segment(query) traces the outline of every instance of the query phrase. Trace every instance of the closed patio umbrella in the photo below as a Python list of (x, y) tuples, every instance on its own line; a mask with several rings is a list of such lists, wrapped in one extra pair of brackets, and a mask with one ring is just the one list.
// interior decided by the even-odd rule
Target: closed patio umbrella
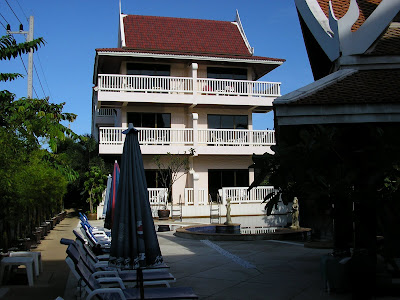
[(160, 265), (164, 262), (163, 261), (152, 217), (148, 195), (147, 186), (140, 147), (138, 140), (138, 131), (129, 123), (129, 128), (123, 132), (126, 136), (123, 151), (121, 163), (121, 169), (118, 188), (117, 198), (115, 206), (113, 224), (111, 233), (112, 239), (110, 252), (109, 265), (124, 269), (138, 269)]
[(119, 184), (120, 168), (117, 162), (118, 161), (115, 161), (113, 171), (111, 186), (109, 200), (107, 206), (106, 216), (105, 218), (104, 227), (108, 229), (112, 229), (115, 205), (117, 196), (118, 184)]
[(112, 178), (111, 174), (109, 174), (107, 180), (106, 193), (104, 203), (102, 215), (102, 218), (104, 218), (106, 217), (107, 207), (109, 202), (110, 196), (111, 186), (112, 182)]

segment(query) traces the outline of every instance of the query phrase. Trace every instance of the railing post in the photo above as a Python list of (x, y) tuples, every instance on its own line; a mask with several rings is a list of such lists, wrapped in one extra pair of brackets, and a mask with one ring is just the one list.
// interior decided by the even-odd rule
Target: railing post
[(197, 95), (198, 87), (197, 73), (198, 69), (198, 64), (196, 63), (192, 63), (192, 72), (193, 88), (193, 95), (195, 96)]
[(196, 113), (192, 113), (193, 123), (193, 146), (196, 151), (198, 144), (198, 114)]

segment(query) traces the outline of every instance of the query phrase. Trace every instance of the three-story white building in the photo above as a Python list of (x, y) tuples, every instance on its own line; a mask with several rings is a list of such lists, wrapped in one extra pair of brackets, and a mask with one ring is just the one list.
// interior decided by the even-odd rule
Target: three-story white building
[[(153, 200), (157, 199), (160, 183), (157, 177), (157, 168), (153, 161), (154, 155), (190, 153), (194, 149), (194, 156), (190, 156), (190, 172), (182, 176), (173, 186), (173, 198), (175, 203), (180, 201), (184, 206), (184, 215), (209, 215), (209, 194), (215, 201), (218, 190), (224, 200), (229, 196), (233, 203), (257, 202), (257, 213), (262, 214), (262, 207), (259, 203), (270, 189), (264, 188), (255, 189), (248, 195), (245, 191), (254, 178), (254, 171), (248, 168), (252, 163), (252, 155), (267, 153), (275, 142), (273, 130), (253, 130), (252, 113), (266, 113), (272, 109), (272, 101), (280, 95), (280, 83), (256, 81), (283, 63), (283, 59), (255, 56), (242, 27), (238, 13), (235, 22), (120, 14), (120, 20), (118, 48), (108, 48), (96, 49), (94, 76), (92, 123), (92, 133), (99, 140), (99, 155), (117, 160), (122, 154), (124, 138), (122, 131), (131, 123), (140, 130), (139, 136), (148, 185)], [(232, 214), (258, 214), (243, 206), (232, 210)]]

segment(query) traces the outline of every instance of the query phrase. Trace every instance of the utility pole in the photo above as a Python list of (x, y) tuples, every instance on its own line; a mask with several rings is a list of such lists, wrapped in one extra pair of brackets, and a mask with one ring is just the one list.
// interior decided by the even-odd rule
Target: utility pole
[[(31, 49), (28, 55), (28, 75), (27, 94), (27, 98), (32, 98), (33, 80), (33, 49)], [(20, 26), (20, 30), (18, 31), (12, 32), (9, 25), (7, 25), (7, 33), (10, 34), (26, 34), (26, 41), (28, 42), (33, 41), (34, 20), (34, 16), (30, 16), (29, 23), (29, 31), (23, 31), (23, 27), (21, 23)]]

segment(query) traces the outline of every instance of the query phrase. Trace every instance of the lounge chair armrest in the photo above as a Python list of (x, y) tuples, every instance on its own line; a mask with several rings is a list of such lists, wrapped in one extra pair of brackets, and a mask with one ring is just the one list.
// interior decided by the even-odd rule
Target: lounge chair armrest
[(102, 255), (98, 255), (96, 256), (98, 260), (103, 261), (109, 260), (109, 256), (111, 255), (107, 254), (104, 254)]
[(108, 266), (108, 261), (99, 261), (95, 263), (94, 266), (97, 267), (101, 267)]
[(111, 241), (103, 240), (96, 240), (98, 244), (103, 245), (111, 245)]
[(118, 294), (122, 300), (126, 300), (126, 298), (121, 289), (119, 288), (100, 288), (102, 289), (97, 289), (89, 293), (89, 294), (86, 299), (89, 300), (90, 300), (95, 296), (99, 294)]
[(104, 270), (102, 271), (97, 271), (93, 273), (92, 273), (91, 277), (92, 276), (97, 279), (97, 278), (108, 277), (119, 277), (119, 275), (117, 271), (113, 270)]
[(74, 243), (74, 240), (63, 238), (61, 238), (60, 241), (60, 243), (65, 245), (69, 245)]
[(126, 288), (121, 278), (119, 277), (101, 277), (96, 279), (100, 284), (103, 283), (118, 283), (120, 288), (122, 289), (126, 289)]
[(103, 231), (93, 231), (92, 229), (91, 233), (96, 236), (101, 236), (108, 237), (107, 234)]

